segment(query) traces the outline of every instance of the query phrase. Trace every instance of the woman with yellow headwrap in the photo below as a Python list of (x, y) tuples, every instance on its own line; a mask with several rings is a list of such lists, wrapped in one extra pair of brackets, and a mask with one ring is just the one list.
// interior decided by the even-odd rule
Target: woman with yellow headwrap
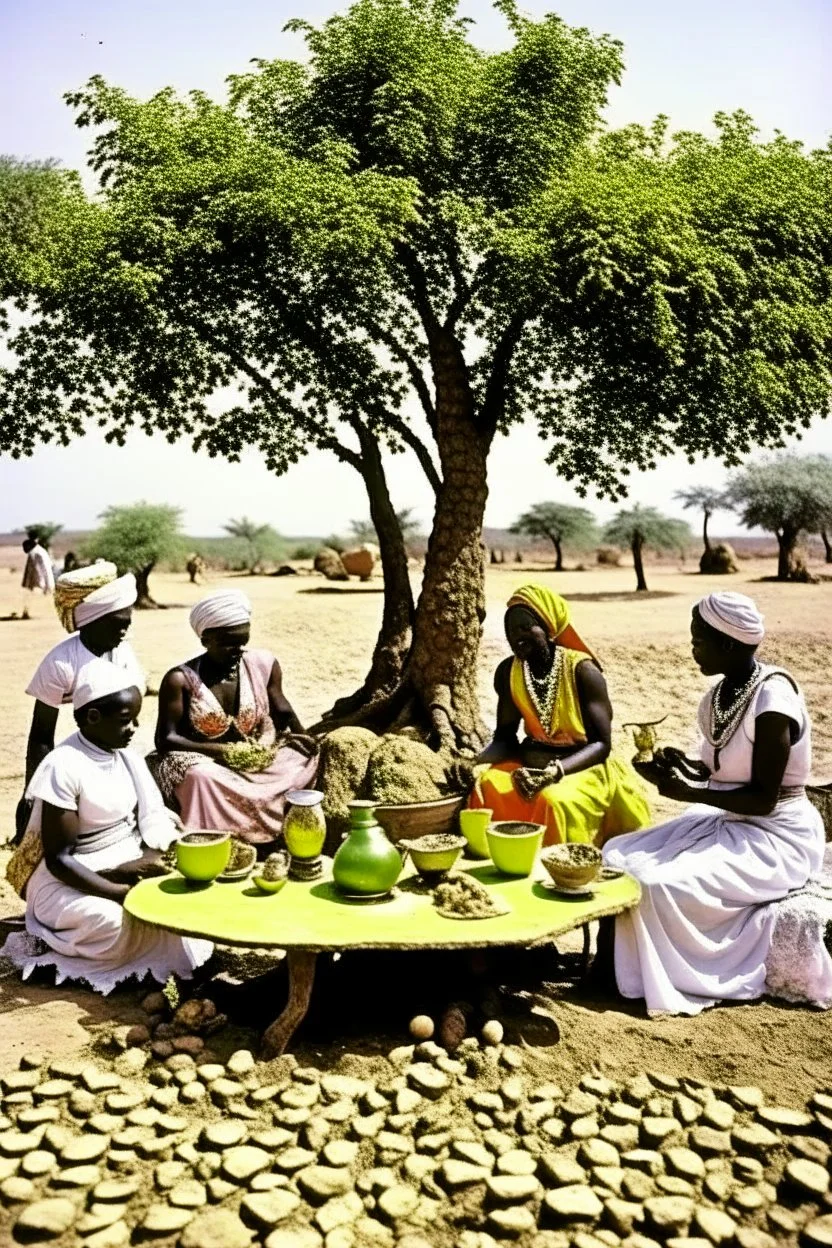
[[(473, 808), (491, 808), (494, 820), (526, 820), (546, 825), (545, 845), (568, 841), (600, 844), (618, 833), (637, 830), (649, 822), (650, 812), (638, 778), (630, 766), (611, 754), (612, 710), (605, 680), (597, 661), (571, 624), (568, 605), (561, 596), (537, 583), (520, 587), (509, 600), (505, 618), (506, 636), (514, 655), (500, 663), (494, 676), (498, 702), (496, 734), (478, 761), (491, 765), (479, 777), (468, 803)], [(517, 738), (521, 720), (527, 736), (521, 741)]]

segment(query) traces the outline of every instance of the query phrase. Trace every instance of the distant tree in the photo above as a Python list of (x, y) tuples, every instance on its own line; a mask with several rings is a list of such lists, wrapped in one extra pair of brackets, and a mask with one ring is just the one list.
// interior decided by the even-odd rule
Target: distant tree
[(120, 574), (131, 571), (136, 575), (138, 596), (136, 605), (140, 608), (154, 608), (158, 606), (151, 596), (148, 583), (150, 574), (160, 561), (180, 554), (182, 549), (181, 526), (181, 510), (174, 506), (141, 502), (131, 505), (109, 507), (99, 516), (103, 521), (102, 527), (91, 535), (85, 544), (84, 552), (87, 557), (107, 559), (116, 564)]
[(744, 525), (749, 528), (762, 528), (776, 535), (779, 549), (777, 579), (781, 581), (804, 579), (805, 575), (796, 556), (796, 547), (801, 533), (821, 533), (832, 521), (832, 462), (825, 456), (798, 457), (791, 454), (784, 454), (773, 459), (749, 465), (730, 480), (727, 492)]
[(572, 545), (585, 549), (592, 545), (597, 535), (596, 521), (588, 509), (551, 502), (541, 502), (535, 504), (520, 516), (510, 528), (511, 533), (549, 539), (554, 545), (556, 556), (555, 571), (563, 571), (563, 544)]
[(282, 551), (282, 544), (280, 536), (272, 526), (267, 524), (259, 525), (245, 516), (237, 520), (233, 519), (223, 526), (225, 532), (243, 542), (244, 558), (244, 566), (251, 576), (263, 570), (264, 563), (270, 559), (279, 557)]
[(33, 539), (35, 536), (42, 546), (48, 550), (50, 547), (53, 539), (64, 527), (60, 524), (52, 522), (40, 522), (38, 523), (28, 524), (24, 526), (28, 536)]
[[(395, 513), (404, 545), (418, 536), (420, 525), (413, 515), (413, 508), (398, 509)], [(360, 544), (378, 542), (377, 532), (372, 520), (368, 518), (364, 520), (352, 520), (349, 525), (350, 535), (354, 541)]]
[(678, 550), (683, 551), (691, 536), (689, 527), (686, 522), (664, 515), (654, 508), (637, 506), (630, 509), (622, 509), (605, 527), (603, 534), (604, 540), (614, 545), (631, 550), (637, 579), (637, 591), (644, 591), (648, 589), (643, 566), (643, 552), (646, 546), (658, 551), (667, 550)]
[(724, 491), (709, 486), (699, 486), (677, 491), (674, 496), (682, 504), (685, 509), (694, 510), (700, 510), (703, 514), (703, 545), (706, 552), (711, 551), (711, 545), (708, 529), (709, 522), (714, 512), (721, 509), (725, 506), (725, 498)]

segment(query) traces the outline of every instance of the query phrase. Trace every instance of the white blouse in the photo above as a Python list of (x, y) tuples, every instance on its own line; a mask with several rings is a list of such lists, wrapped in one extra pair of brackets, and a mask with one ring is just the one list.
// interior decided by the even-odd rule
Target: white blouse
[[(71, 701), (80, 673), (85, 666), (97, 658), (82, 642), (79, 633), (73, 633), (49, 651), (39, 665), (25, 691), (38, 700), (56, 709)], [(146, 676), (130, 643), (124, 640), (116, 648), (99, 656), (135, 675), (135, 683), (143, 695), (146, 690)]]
[(810, 780), (812, 759), (811, 738), (811, 724), (803, 696), (785, 677), (776, 675), (764, 681), (751, 701), (744, 717), (731, 738), (719, 752), (719, 770), (714, 769), (714, 749), (704, 736), (709, 721), (713, 688), (708, 692), (700, 703), (698, 719), (701, 734), (700, 757), (712, 773), (710, 787), (736, 787), (751, 782), (757, 717), (765, 713), (774, 712), (787, 716), (798, 728), (797, 738), (792, 744), (785, 772), (781, 782), (782, 786), (803, 786)]

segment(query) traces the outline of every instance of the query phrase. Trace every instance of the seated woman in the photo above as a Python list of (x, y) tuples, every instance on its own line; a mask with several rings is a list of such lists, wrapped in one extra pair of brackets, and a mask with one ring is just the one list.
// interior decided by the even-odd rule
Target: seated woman
[[(313, 785), (317, 774), (317, 741), (306, 735), (283, 691), (280, 665), (270, 651), (245, 649), (250, 635), (251, 605), (246, 595), (238, 591), (219, 591), (201, 600), (191, 611), (190, 622), (205, 649), (203, 653), (166, 673), (160, 689), (156, 741), (157, 753), (147, 760), (167, 802), (177, 807), (186, 827), (227, 829), (266, 852), (281, 832), (286, 791)], [(249, 740), (267, 747), (279, 744), (272, 761), (261, 770), (239, 771), (229, 767), (229, 745)]]
[[(643, 888), (640, 907), (616, 918), (614, 957), (617, 985), (624, 997), (645, 999), (648, 1012), (694, 1014), (720, 1001), (757, 999), (766, 989), (766, 967), (775, 915), (767, 904), (804, 885), (821, 867), (825, 839), (820, 818), (804, 793), (811, 767), (811, 729), (800, 688), (786, 671), (759, 663), (755, 652), (764, 635), (763, 618), (752, 600), (738, 593), (712, 593), (694, 607), (691, 629), (693, 659), (705, 675), (722, 677), (704, 697), (699, 707), (700, 759), (691, 761), (675, 748), (658, 751), (653, 762), (638, 768), (666, 797), (693, 804), (680, 817), (650, 830), (620, 838), (604, 848), (604, 861), (637, 877)], [(820, 941), (800, 975), (811, 1002), (823, 1006), (832, 1005), (832, 960)]]
[[(35, 801), (24, 840), (9, 865), (9, 877), (26, 900), (26, 933), (10, 935), (2, 951), (28, 976), (35, 966), (54, 966), (57, 982), (79, 978), (104, 995), (130, 976), (142, 979), (149, 974), (161, 984), (172, 974), (187, 978), (212, 955), (210, 942), (184, 939), (131, 918), (121, 904), (131, 885), (144, 876), (164, 872), (159, 855), (180, 834), (177, 820), (165, 807), (142, 758), (128, 749), (141, 704), (141, 695), (130, 674), (98, 658), (86, 666), (72, 697), (78, 730), (51, 752), (38, 768), (26, 792)], [(39, 956), (31, 950), (31, 937), (41, 938), (50, 951)], [(40, 851), (43, 856), (26, 878)]]
[[(564, 599), (541, 585), (529, 584), (516, 591), (509, 600), (505, 621), (506, 635), (514, 655), (498, 665), (494, 685), (499, 698), (495, 737), (477, 761), (492, 765), (479, 777), (469, 800), (471, 808), (491, 808), (494, 820), (524, 820), (546, 825), (544, 844), (570, 841), (602, 844), (609, 837), (643, 827), (649, 820), (649, 810), (638, 780), (628, 765), (611, 755), (612, 710), (600, 666), (571, 625), (568, 607)], [(517, 734), (522, 719), (527, 736), (520, 743)]]

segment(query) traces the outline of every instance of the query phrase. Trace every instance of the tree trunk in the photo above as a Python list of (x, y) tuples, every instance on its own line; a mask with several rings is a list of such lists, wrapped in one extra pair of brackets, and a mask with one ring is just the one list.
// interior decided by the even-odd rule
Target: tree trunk
[(148, 583), (149, 576), (156, 565), (155, 559), (154, 561), (135, 571), (137, 591), (137, 600), (135, 605), (137, 609), (158, 609), (158, 605), (150, 594)]
[(798, 531), (788, 527), (777, 532), (778, 548), (778, 566), (777, 579), (782, 582), (792, 579), (794, 568), (794, 554), (798, 536)]
[(825, 549), (825, 562), (828, 564), (832, 563), (832, 543), (829, 538), (828, 533), (826, 529), (822, 529), (820, 533)]
[(637, 591), (642, 592), (648, 589), (647, 583), (645, 578), (642, 555), (643, 549), (643, 540), (640, 536), (636, 535), (632, 538), (631, 548), (637, 580)]
[(703, 539), (705, 552), (709, 552), (711, 549), (711, 545), (708, 531), (708, 527), (710, 516), (710, 512), (706, 509), (704, 512), (703, 529)]
[(379, 702), (388, 699), (399, 686), (410, 645), (414, 613), (413, 597), (408, 568), (408, 559), (400, 524), (390, 496), (377, 439), (363, 427), (357, 428), (362, 457), (362, 475), (368, 494), (370, 513), (378, 540), (384, 584), (383, 616), (369, 672), (362, 686), (351, 695), (337, 700), (315, 729), (329, 730), (346, 723), (373, 726)]
[(555, 548), (556, 557), (555, 572), (563, 572), (563, 562), (562, 545), (560, 540), (553, 537), (551, 539)]

